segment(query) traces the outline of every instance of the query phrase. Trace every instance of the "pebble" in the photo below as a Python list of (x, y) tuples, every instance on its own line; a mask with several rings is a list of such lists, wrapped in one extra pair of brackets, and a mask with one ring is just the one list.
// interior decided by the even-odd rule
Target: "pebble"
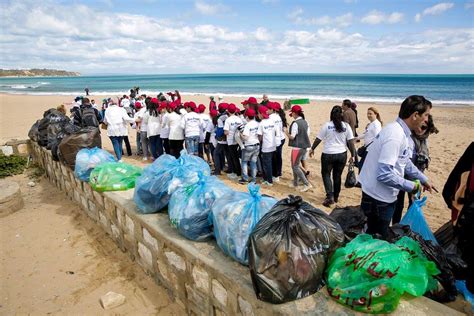
[(105, 310), (111, 309), (118, 306), (122, 305), (125, 301), (125, 296), (111, 291), (104, 295), (100, 298), (100, 303)]
[(28, 183), (29, 188), (30, 187), (34, 187), (36, 184), (35, 182), (31, 181), (29, 182)]

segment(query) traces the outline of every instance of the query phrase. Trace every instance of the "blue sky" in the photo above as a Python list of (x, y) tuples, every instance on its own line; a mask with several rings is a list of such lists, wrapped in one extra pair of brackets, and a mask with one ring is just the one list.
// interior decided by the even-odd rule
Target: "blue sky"
[(462, 1), (396, 1), (392, 0), (288, 1), (279, 0), (223, 1), (200, 0), (190, 1), (141, 0), (135, 1), (109, 0), (87, 1), (2, 1), (0, 5), (0, 68), (57, 68), (76, 71), (86, 74), (117, 73), (150, 73), (154, 74), (179, 73), (292, 72), (353, 73), (474, 73), (474, 0)]

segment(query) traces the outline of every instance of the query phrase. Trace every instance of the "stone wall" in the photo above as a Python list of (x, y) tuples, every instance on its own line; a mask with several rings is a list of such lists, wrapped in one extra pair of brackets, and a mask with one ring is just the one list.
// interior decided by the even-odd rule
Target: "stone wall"
[[(104, 229), (123, 251), (128, 253), (157, 283), (167, 288), (178, 303), (180, 303), (190, 315), (294, 315), (353, 315), (358, 314), (334, 302), (324, 289), (313, 295), (290, 303), (274, 305), (259, 301), (255, 296), (248, 269), (227, 257), (219, 250), (215, 242), (193, 242), (182, 237), (170, 226), (167, 214), (139, 214), (133, 201), (133, 190), (114, 192), (98, 193), (92, 190), (89, 184), (75, 178), (73, 171), (60, 163), (53, 161), (50, 152), (40, 147), (35, 143), (31, 143), (32, 157), (45, 169), (47, 178), (68, 196), (72, 200), (78, 203), (85, 212)], [(456, 315), (455, 311), (445, 306), (423, 297), (409, 300), (402, 300), (394, 315)]]

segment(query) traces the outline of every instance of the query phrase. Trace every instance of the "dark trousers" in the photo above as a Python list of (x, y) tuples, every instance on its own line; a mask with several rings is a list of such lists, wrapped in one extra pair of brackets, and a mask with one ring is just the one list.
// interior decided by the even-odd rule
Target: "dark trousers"
[(149, 136), (149, 141), (153, 158), (156, 159), (163, 154), (163, 147), (162, 140), (160, 137), (160, 135)]
[(281, 145), (277, 147), (275, 152), (274, 153), (272, 163), (272, 172), (274, 177), (281, 177), (282, 175), (282, 149), (285, 142), (285, 141), (283, 138)]
[(174, 156), (175, 158), (179, 158), (181, 150), (183, 150), (183, 144), (184, 140), (169, 140), (170, 152), (170, 154)]
[(264, 180), (270, 183), (273, 183), (272, 176), (272, 163), (274, 152), (270, 152), (268, 153), (262, 152), (261, 157), (262, 161), (263, 175)]
[(221, 172), (225, 165), (225, 153), (227, 146), (226, 144), (222, 144), (218, 143), (215, 149), (213, 154), (214, 164), (214, 174), (218, 175), (222, 173)]
[(367, 221), (368, 227), (366, 233), (373, 235), (377, 234), (381, 235), (382, 239), (387, 239), (388, 235), (388, 230), (395, 208), (396, 201), (389, 203), (380, 201), (375, 199), (363, 192), (362, 193), (361, 208), (367, 217)]
[[(347, 159), (347, 152), (337, 154), (327, 154), (323, 153), (321, 157), (321, 169), (322, 177), (327, 197), (336, 201), (338, 200), (339, 195), (341, 188), (341, 176), (345, 166)], [(332, 182), (331, 179), (331, 172), (332, 174)]]
[(162, 142), (164, 150), (164, 151), (166, 154), (170, 154), (170, 152), (169, 139), (167, 138), (162, 138)]
[(241, 166), (239, 158), (239, 145), (235, 144), (236, 145), (230, 145), (228, 146), (229, 156), (228, 162), (229, 166), (229, 168), (231, 171), (239, 176), (241, 176)]
[(109, 137), (112, 143), (115, 154), (117, 158), (117, 160), (121, 160), (122, 154), (122, 145), (123, 137), (121, 136), (111, 136)]
[[(132, 155), (132, 151), (129, 140), (128, 136), (123, 136), (123, 142), (125, 143), (127, 155), (130, 156)], [(122, 152), (123, 154), (123, 150), (122, 148)]]
[[(396, 203), (394, 213), (392, 217), (392, 225), (396, 224), (400, 222), (402, 217), (402, 213), (404, 208), (405, 196), (405, 191), (400, 190), (399, 194), (398, 194)], [(408, 208), (411, 206), (412, 202), (412, 194), (408, 192), (408, 197), (409, 201), (408, 204)]]

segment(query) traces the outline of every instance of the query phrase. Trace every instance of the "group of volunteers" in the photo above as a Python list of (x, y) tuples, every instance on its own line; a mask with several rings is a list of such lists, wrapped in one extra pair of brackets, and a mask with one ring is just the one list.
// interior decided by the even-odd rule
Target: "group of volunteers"
[[(139, 93), (139, 87), (130, 90), (130, 94), (117, 99), (104, 99), (100, 110), (87, 98), (77, 98), (71, 110), (74, 124), (106, 128), (119, 162), (123, 154), (122, 143), (125, 142), (127, 154), (132, 155), (128, 134), (128, 125), (137, 130), (137, 153), (143, 156), (143, 160), (154, 160), (164, 153), (178, 157), (184, 148), (190, 154), (199, 156), (214, 166), (213, 175), (220, 175), (224, 171), (229, 178), (243, 184), (257, 181), (257, 177), (262, 177), (261, 185), (270, 186), (279, 181), (282, 174), (282, 148), (288, 139), (293, 177), (292, 186), (303, 193), (314, 187), (308, 180), (309, 171), (305, 161), (308, 157), (313, 157), (315, 150), (322, 142), (321, 171), (326, 197), (322, 203), (326, 208), (338, 202), (341, 189), (341, 177), (349, 156), (349, 162), (359, 168), (358, 186), (362, 189), (361, 207), (368, 217), (368, 232), (386, 236), (390, 222), (399, 222), (406, 192), (413, 195), (421, 189), (434, 190), (423, 172), (430, 160), (426, 137), (437, 131), (430, 114), (431, 102), (421, 96), (411, 96), (404, 100), (397, 119), (384, 127), (378, 110), (374, 107), (367, 108), (367, 116), (369, 123), (361, 134), (357, 134), (358, 123), (357, 106), (349, 100), (344, 100), (341, 106), (336, 105), (331, 109), (329, 121), (323, 124), (314, 140), (310, 140), (310, 128), (301, 106), (293, 105), (288, 114), (293, 120), (289, 123), (279, 102), (270, 101), (265, 94), (260, 102), (253, 96), (241, 102), (241, 109), (232, 103), (216, 102), (212, 96), (208, 106), (191, 101), (183, 103), (178, 90), (152, 97)], [(355, 143), (362, 140), (364, 144), (357, 149)]]

